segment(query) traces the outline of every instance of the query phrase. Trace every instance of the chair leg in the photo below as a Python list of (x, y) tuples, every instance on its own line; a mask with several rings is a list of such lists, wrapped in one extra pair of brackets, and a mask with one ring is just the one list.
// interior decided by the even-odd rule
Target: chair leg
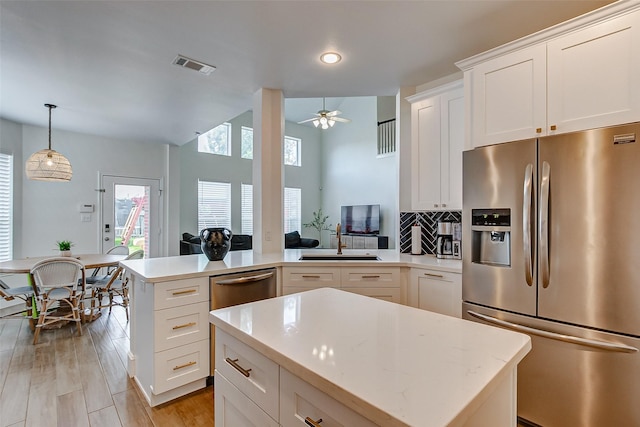
[(47, 307), (46, 299), (42, 301), (42, 306), (40, 312), (39, 319), (38, 317), (38, 322), (35, 327), (34, 337), (33, 344), (36, 345), (38, 341), (39, 335), (44, 323)]
[[(82, 336), (82, 329), (81, 325), (82, 321), (79, 311), (80, 302), (78, 297), (75, 297), (70, 300), (71, 302), (72, 308), (71, 306), (74, 321), (76, 322), (78, 334), (80, 336)], [(84, 309), (83, 312), (82, 317), (84, 317)]]
[(122, 296), (123, 302), (123, 307), (125, 308), (126, 318), (128, 322), (129, 320), (129, 312), (128, 308), (129, 302), (128, 295), (128, 291), (125, 287), (123, 290)]

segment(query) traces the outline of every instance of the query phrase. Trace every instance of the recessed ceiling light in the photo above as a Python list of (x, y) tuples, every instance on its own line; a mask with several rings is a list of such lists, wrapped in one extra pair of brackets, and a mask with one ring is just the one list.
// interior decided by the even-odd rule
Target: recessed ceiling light
[(323, 63), (330, 64), (334, 64), (340, 62), (342, 56), (337, 53), (333, 52), (326, 52), (321, 55), (320, 59)]

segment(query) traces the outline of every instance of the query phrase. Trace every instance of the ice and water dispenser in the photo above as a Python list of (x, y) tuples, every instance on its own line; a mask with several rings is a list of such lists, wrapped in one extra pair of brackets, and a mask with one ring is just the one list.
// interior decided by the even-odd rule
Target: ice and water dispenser
[(511, 213), (510, 209), (472, 209), (471, 227), (472, 233), (472, 262), (475, 263), (507, 267), (511, 265), (510, 251), (511, 223)]

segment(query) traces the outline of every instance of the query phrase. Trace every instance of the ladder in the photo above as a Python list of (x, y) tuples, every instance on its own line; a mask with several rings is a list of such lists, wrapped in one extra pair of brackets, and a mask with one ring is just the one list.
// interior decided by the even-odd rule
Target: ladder
[(124, 226), (122, 237), (122, 245), (127, 246), (131, 235), (132, 235), (141, 212), (145, 205), (147, 201), (147, 195), (140, 197), (133, 197), (132, 200), (136, 205), (129, 213), (128, 217)]

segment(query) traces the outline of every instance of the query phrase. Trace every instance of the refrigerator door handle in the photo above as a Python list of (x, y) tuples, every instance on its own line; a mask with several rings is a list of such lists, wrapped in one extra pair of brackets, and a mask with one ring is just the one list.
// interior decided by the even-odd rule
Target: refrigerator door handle
[(542, 330), (506, 321), (482, 314), (471, 310), (467, 310), (468, 314), (484, 321), (516, 331), (574, 344), (582, 345), (615, 352), (632, 353), (638, 352), (637, 348), (623, 344), (584, 338)]
[(540, 222), (539, 233), (539, 245), (540, 249), (539, 253), (541, 277), (543, 288), (547, 288), (549, 284), (549, 257), (548, 234), (549, 206), (550, 174), (550, 166), (548, 162), (543, 161), (542, 168), (542, 172), (540, 188), (540, 197), (539, 218)]
[(533, 171), (533, 164), (528, 164), (525, 169), (523, 195), (523, 216), (522, 220), (523, 230), (523, 242), (525, 271), (525, 277), (527, 285), (532, 286), (533, 284), (532, 248), (531, 241), (531, 213), (532, 203)]

